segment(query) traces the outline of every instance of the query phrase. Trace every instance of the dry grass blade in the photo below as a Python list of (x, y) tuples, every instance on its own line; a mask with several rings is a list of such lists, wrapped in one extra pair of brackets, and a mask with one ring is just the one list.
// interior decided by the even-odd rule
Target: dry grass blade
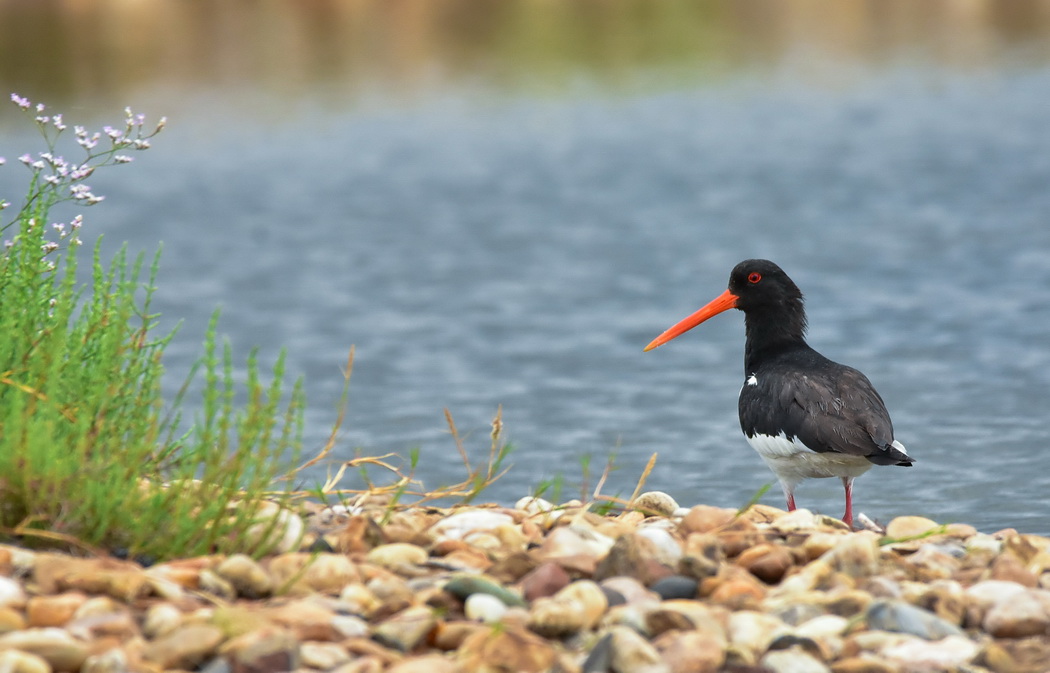
[(444, 410), (444, 415), (457, 449), (468, 473), (472, 473), (472, 468), (461, 437), (460, 436), (452, 416), (447, 406)]
[[(345, 419), (348, 402), (348, 391), (354, 363), (355, 351), (355, 346), (351, 345), (344, 374), (344, 383), (343, 390), (336, 420), (325, 444), (317, 455), (291, 471), (286, 477), (290, 478), (325, 459), (334, 447), (338, 433)], [(346, 468), (344, 464), (339, 473), (341, 475)]]
[(658, 457), (658, 453), (653, 453), (651, 456), (644, 469), (629, 500), (630, 504), (634, 502), (640, 494), (648, 477), (654, 468)]

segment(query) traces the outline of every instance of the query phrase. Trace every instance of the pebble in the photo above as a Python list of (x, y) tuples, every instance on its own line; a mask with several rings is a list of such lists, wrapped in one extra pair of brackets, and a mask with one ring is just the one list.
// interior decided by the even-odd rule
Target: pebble
[(669, 494), (659, 491), (650, 491), (641, 494), (631, 502), (631, 507), (648, 515), (666, 516), (672, 516), (679, 508), (678, 504)]
[(699, 586), (698, 582), (695, 578), (679, 575), (672, 575), (658, 580), (651, 585), (650, 590), (658, 595), (662, 600), (681, 599), (691, 599), (696, 597)]
[[(382, 524), (386, 506), (356, 506), (339, 514), (310, 516), (310, 531), (301, 541), (290, 541), (300, 514), (272, 508), (286, 551), (255, 558), (243, 552), (169, 561), (144, 569), (135, 562), (69, 556), (0, 545), (0, 671), (108, 673), (169, 669), (227, 673), (325, 670), (337, 673), (453, 673), (457, 671), (580, 671), (584, 673), (758, 673), (905, 673), (935, 671), (986, 673), (1043, 673), (1050, 658), (1050, 561), (1050, 539), (1006, 530), (990, 536), (962, 523), (943, 526), (921, 516), (891, 519), (884, 538), (871, 530), (852, 532), (832, 518), (756, 505), (744, 512), (702, 505), (684, 509), (655, 491), (638, 498), (647, 511), (630, 510), (599, 516), (578, 502), (556, 504), (530, 497), (514, 507), (399, 508)], [(306, 552), (323, 534), (337, 550)]]
[(52, 673), (52, 666), (43, 658), (37, 655), (15, 649), (0, 651), (0, 671), (7, 673)]
[(866, 613), (866, 619), (870, 628), (913, 635), (928, 640), (937, 640), (954, 635), (963, 636), (963, 631), (957, 626), (924, 609), (897, 600), (877, 600), (870, 604)]
[(485, 623), (494, 623), (500, 621), (508, 611), (508, 606), (496, 597), (490, 594), (482, 593), (474, 593), (467, 597), (464, 606), (464, 614), (469, 619)]
[(30, 628), (0, 636), (0, 650), (17, 650), (34, 655), (44, 660), (54, 671), (78, 671), (90, 652), (87, 645), (75, 639), (63, 629), (52, 627), (46, 628)]
[(234, 554), (220, 562), (215, 569), (215, 573), (226, 581), (240, 597), (250, 599), (258, 599), (267, 597), (274, 591), (274, 581), (263, 567), (249, 556), (242, 554)]
[(550, 562), (544, 562), (523, 576), (520, 581), (523, 598), (529, 602), (538, 598), (552, 595), (569, 583), (571, 579), (569, 575), (560, 565)]

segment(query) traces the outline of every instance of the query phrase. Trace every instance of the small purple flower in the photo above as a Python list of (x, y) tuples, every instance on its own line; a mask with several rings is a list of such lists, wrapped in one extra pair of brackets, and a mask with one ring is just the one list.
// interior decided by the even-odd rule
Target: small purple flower
[(59, 248), (58, 243), (52, 241), (48, 241), (41, 246), (45, 255)]
[(45, 109), (46, 107), (43, 103), (38, 103), (35, 108), (38, 113), (42, 113)]
[(22, 97), (15, 93), (11, 93), (11, 101), (19, 107), (24, 110), (30, 108), (30, 101), (26, 98)]
[(125, 155), (114, 155), (114, 163), (129, 163), (133, 161), (133, 158)]
[(32, 157), (27, 153), (19, 156), (19, 161), (26, 165), (30, 165), (32, 161)]
[(76, 231), (82, 226), (83, 220), (83, 214), (78, 214), (73, 217), (69, 224), (72, 231)]
[(6, 165), (6, 160), (4, 157), (0, 156), (0, 166), (3, 166), (5, 163)]

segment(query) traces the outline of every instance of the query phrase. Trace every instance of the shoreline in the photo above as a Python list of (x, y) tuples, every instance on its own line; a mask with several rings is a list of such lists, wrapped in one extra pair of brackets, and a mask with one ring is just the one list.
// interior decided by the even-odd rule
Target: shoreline
[(283, 551), (255, 560), (244, 554), (202, 556), (144, 566), (111, 558), (84, 558), (0, 544), (0, 669), (25, 673), (142, 671), (404, 673), (498, 671), (758, 673), (768, 671), (852, 673), (905, 673), (924, 671), (1043, 673), (1050, 668), (1050, 538), (1007, 530), (987, 535), (966, 524), (942, 525), (921, 517), (898, 517), (887, 524), (885, 534), (870, 530), (851, 531), (840, 521), (802, 509), (789, 513), (759, 503), (742, 512), (703, 505), (680, 509), (667, 495), (650, 491), (634, 501), (643, 509), (602, 516), (572, 501), (559, 507), (528, 497), (510, 507), (491, 505), (352, 509), (313, 507)]

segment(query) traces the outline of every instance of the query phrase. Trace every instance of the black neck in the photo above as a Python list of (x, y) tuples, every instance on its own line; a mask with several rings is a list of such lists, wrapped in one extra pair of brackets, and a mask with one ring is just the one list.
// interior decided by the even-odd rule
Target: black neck
[(807, 324), (802, 300), (800, 298), (779, 304), (774, 308), (766, 306), (761, 310), (745, 313), (746, 338), (745, 355), (745, 374), (753, 372), (758, 364), (764, 359), (781, 352), (801, 347), (806, 348), (805, 333)]

